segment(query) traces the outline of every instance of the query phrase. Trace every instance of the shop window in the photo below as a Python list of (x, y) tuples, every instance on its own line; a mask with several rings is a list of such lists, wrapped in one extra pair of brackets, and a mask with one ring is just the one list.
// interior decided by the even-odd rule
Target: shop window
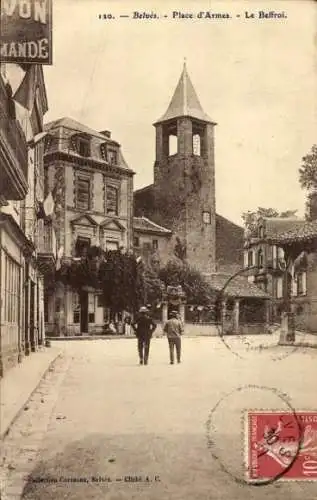
[(91, 181), (89, 177), (77, 176), (76, 183), (76, 208), (82, 210), (90, 210), (91, 200)]
[(106, 211), (107, 215), (111, 216), (112, 215), (118, 215), (118, 188), (113, 186), (106, 186)]
[(91, 323), (95, 323), (95, 297), (93, 293), (89, 293), (88, 298), (88, 322)]
[(3, 298), (4, 316), (4, 321), (8, 323), (15, 324), (19, 323), (20, 292), (20, 267), (9, 255), (5, 254), (3, 275), (4, 281), (4, 294)]
[(80, 305), (79, 294), (74, 292), (73, 295), (73, 323), (75, 324), (79, 324), (80, 322), (80, 314), (81, 310), (80, 309)]

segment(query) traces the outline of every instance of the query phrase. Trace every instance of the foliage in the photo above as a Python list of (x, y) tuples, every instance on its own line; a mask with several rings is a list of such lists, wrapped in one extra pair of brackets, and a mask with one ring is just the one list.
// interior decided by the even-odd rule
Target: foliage
[(163, 284), (159, 276), (159, 268), (157, 271), (154, 267), (148, 264), (144, 266), (142, 277), (143, 281), (143, 303), (149, 303), (154, 304), (160, 302), (161, 298), (162, 290), (162, 286)]
[(138, 305), (138, 295), (136, 292), (140, 279), (140, 272), (136, 259), (132, 254), (120, 252), (122, 250), (110, 251), (104, 251), (97, 247), (91, 247), (88, 252), (87, 256), (77, 260), (72, 260), (71, 264), (63, 264), (56, 277), (56, 281), (61, 281), (66, 285), (70, 286), (79, 292), (85, 287), (89, 286), (101, 290), (103, 302), (104, 306), (109, 307), (113, 313), (124, 309), (133, 311)]
[(179, 260), (170, 260), (165, 267), (160, 270), (159, 277), (166, 286), (174, 286), (181, 285), (186, 295), (187, 303), (205, 305), (210, 304), (210, 302), (214, 300), (214, 296), (210, 286), (202, 274), (197, 270), (186, 263)]
[(317, 189), (317, 146), (316, 144), (312, 146), (311, 151), (307, 155), (302, 158), (302, 164), (299, 170), (299, 181), (302, 188), (310, 190), (311, 189)]
[(295, 217), (297, 210), (289, 210), (279, 213), (276, 209), (259, 207), (256, 211), (250, 211), (242, 213), (242, 217), (245, 226), (247, 230), (253, 231), (257, 226), (258, 220), (263, 217), (269, 218), (272, 217), (282, 217), (280, 218)]

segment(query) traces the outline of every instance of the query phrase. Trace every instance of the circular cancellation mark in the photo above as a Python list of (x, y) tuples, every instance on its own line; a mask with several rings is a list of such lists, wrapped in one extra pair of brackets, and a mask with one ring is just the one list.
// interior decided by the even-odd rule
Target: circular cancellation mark
[(287, 395), (274, 388), (254, 385), (248, 385), (236, 388), (222, 397), (211, 410), (206, 423), (207, 439), (207, 444), (212, 456), (217, 462), (221, 469), (226, 472), (237, 484), (257, 486), (270, 484), (288, 473), (297, 459), (301, 447), (302, 437), (302, 428), (298, 416), (290, 403)]
[(267, 321), (270, 296), (265, 292), (252, 283), (248, 283), (245, 274), (251, 270), (249, 269), (241, 269), (228, 277), (222, 283), (222, 287), (218, 292), (216, 297), (217, 311), (217, 319), (216, 324), (219, 337), (227, 349), (231, 351), (237, 358), (244, 359), (249, 355), (255, 352), (268, 355), (272, 361), (282, 360), (298, 350), (298, 346), (290, 344), (291, 345), (282, 347), (278, 345), (279, 339), (279, 326), (271, 324)]

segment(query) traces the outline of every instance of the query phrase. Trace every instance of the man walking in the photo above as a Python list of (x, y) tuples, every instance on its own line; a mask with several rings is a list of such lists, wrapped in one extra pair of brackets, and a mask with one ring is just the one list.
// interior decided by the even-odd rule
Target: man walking
[(132, 325), (138, 340), (138, 351), (141, 365), (147, 365), (148, 363), (149, 351), (152, 335), (156, 328), (156, 325), (151, 318), (148, 313), (148, 309), (144, 306), (139, 309), (139, 315), (136, 321)]
[(163, 330), (166, 333), (169, 345), (170, 360), (170, 364), (174, 364), (174, 351), (176, 348), (176, 355), (178, 364), (181, 362), (181, 336), (184, 330), (183, 325), (181, 321), (178, 317), (177, 311), (171, 311), (170, 318), (166, 323)]

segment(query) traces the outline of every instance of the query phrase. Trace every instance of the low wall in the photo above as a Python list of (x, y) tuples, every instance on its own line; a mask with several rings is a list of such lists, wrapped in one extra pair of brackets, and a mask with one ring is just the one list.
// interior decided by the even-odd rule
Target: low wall
[[(190, 323), (186, 322), (184, 328), (184, 336), (219, 336), (222, 331), (221, 325), (205, 323)], [(79, 325), (69, 325), (66, 334), (60, 337), (77, 336), (88, 336), (103, 335), (103, 328), (99, 325), (89, 325), (89, 332), (87, 333), (81, 334), (79, 330)], [(245, 324), (240, 326), (239, 334), (244, 335), (248, 335), (269, 333), (264, 324)], [(154, 334), (154, 337), (163, 335), (163, 323), (157, 323), (157, 327)], [(226, 325), (224, 332), (225, 335), (234, 335), (234, 333), (231, 325)], [(46, 336), (51, 338), (60, 336), (55, 333), (48, 330), (46, 332)]]
[[(185, 323), (184, 328), (184, 335), (193, 336), (219, 336), (222, 330), (221, 325), (214, 324), (198, 323)], [(240, 325), (240, 330), (239, 334), (261, 334), (268, 333), (264, 324), (248, 324)], [(159, 335), (163, 334), (162, 329), (163, 328), (162, 324), (158, 324), (155, 334)], [(231, 328), (226, 328), (225, 333), (227, 335), (231, 335), (235, 334)]]

